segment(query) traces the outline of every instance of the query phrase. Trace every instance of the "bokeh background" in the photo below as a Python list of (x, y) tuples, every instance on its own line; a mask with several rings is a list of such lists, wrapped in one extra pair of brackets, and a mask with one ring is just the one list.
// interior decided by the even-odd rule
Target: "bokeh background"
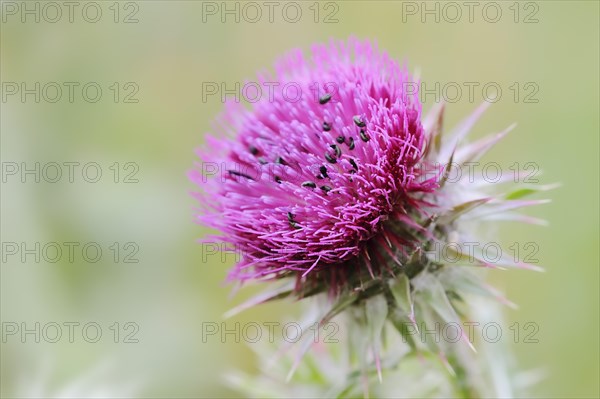
[[(503, 14), (497, 23), (492, 8), (484, 15), (485, 2), (479, 3), (470, 22), (467, 8), (461, 6), (461, 19), (441, 2), (415, 2), (417, 14), (407, 14), (407, 2), (385, 1), (298, 2), (303, 16), (295, 23), (284, 20), (280, 3), (270, 23), (264, 5), (262, 19), (252, 24), (253, 13), (228, 16), (221, 22), (222, 2), (216, 3), (217, 15), (208, 15), (201, 1), (154, 1), (77, 3), (71, 22), (65, 5), (57, 23), (55, 10), (40, 2), (2, 2), (1, 38), (1, 152), (3, 165), (2, 214), (1, 318), (3, 325), (1, 360), (1, 392), (4, 397), (54, 394), (81, 377), (103, 395), (158, 397), (218, 397), (238, 395), (223, 381), (222, 374), (236, 368), (251, 371), (255, 368), (254, 354), (243, 342), (202, 341), (202, 322), (221, 322), (223, 313), (257, 290), (252, 286), (230, 299), (231, 286), (222, 283), (234, 258), (203, 257), (196, 240), (208, 232), (193, 222), (194, 202), (186, 175), (195, 160), (193, 149), (201, 145), (214, 117), (224, 107), (219, 96), (202, 97), (202, 82), (226, 83), (230, 87), (253, 77), (291, 47), (309, 48), (311, 43), (353, 35), (377, 40), (381, 47), (419, 73), (425, 83), (479, 82), (472, 100), (466, 92), (446, 109), (449, 127), (483, 101), (481, 86), (494, 81), (502, 88), (502, 96), (474, 129), (474, 138), (501, 129), (516, 121), (519, 127), (485, 158), (507, 167), (516, 162), (540, 165), (539, 183), (562, 182), (562, 187), (547, 194), (553, 201), (527, 213), (550, 221), (549, 228), (508, 223), (497, 226), (499, 241), (504, 244), (535, 242), (540, 247), (537, 256), (546, 273), (516, 271), (491, 273), (489, 278), (521, 307), (506, 311), (507, 324), (533, 322), (539, 326), (538, 343), (515, 343), (511, 345), (523, 369), (543, 368), (547, 378), (531, 390), (535, 397), (599, 397), (599, 368), (599, 2), (590, 1), (497, 2)], [(78, 242), (72, 263), (65, 252), (57, 263), (9, 254), (7, 243), (25, 243), (30, 248), (36, 244)], [(37, 161), (41, 168), (49, 162), (80, 162), (71, 184), (66, 174), (56, 183), (7, 173), (12, 164), (34, 168)], [(257, 307), (227, 322), (279, 321), (292, 316), (297, 308), (290, 302)], [(11, 95), (14, 85), (25, 82), (28, 88), (54, 81), (63, 87), (63, 97), (55, 103), (19, 93)], [(53, 338), (52, 322), (61, 324), (63, 336), (56, 344), (30, 334), (6, 335), (11, 327), (34, 329), (37, 322)], [(80, 166), (92, 162), (99, 164), (103, 174), (97, 184), (84, 181)], [(94, 344), (82, 338), (81, 326), (92, 321), (102, 328), (102, 338)], [(104, 252), (97, 263), (86, 262), (80, 250), (88, 242), (98, 243)], [(84, 100), (81, 87), (94, 81), (104, 90), (96, 103)], [(80, 323), (70, 343), (64, 322)], [(137, 248), (138, 263), (124, 263), (124, 256)], [(71, 103), (64, 82), (78, 82)], [(424, 7), (438, 8), (439, 23), (435, 15), (421, 15)], [(40, 19), (24, 13), (24, 7), (40, 10)], [(121, 249), (117, 260), (111, 245), (117, 242)], [(138, 182), (122, 182), (131, 171)], [(115, 161), (120, 172), (117, 184), (114, 178)], [(94, 21), (97, 7), (103, 12), (98, 22)], [(516, 81), (521, 90), (516, 99), (513, 85)], [(128, 333), (139, 342), (125, 342)], [(321, 11), (315, 23), (315, 7)], [(426, 109), (435, 101), (430, 95)]]

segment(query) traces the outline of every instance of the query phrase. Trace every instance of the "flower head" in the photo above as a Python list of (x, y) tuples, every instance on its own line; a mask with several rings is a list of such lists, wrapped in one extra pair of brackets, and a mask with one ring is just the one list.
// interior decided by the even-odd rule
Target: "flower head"
[[(381, 381), (384, 331), (389, 326), (398, 333), (405, 348), (400, 357), (426, 352), (434, 354), (456, 379), (458, 388), (475, 397), (480, 373), (471, 351), (474, 347), (463, 331), (459, 331), (460, 349), (452, 342), (421, 342), (413, 336), (420, 326), (428, 330), (445, 322), (457, 325), (468, 317), (469, 295), (487, 296), (511, 304), (477, 275), (464, 266), (538, 269), (500, 252), (493, 260), (486, 256), (470, 222), (513, 220), (535, 223), (542, 222), (516, 213), (516, 209), (545, 202), (541, 200), (522, 200), (526, 196), (553, 186), (526, 186), (496, 194), (497, 189), (518, 175), (504, 172), (499, 179), (476, 178), (460, 170), (474, 163), (514, 127), (470, 143), (465, 143), (468, 133), (489, 105), (484, 103), (448, 133), (443, 132), (444, 104), (437, 104), (423, 117), (414, 79), (397, 63), (371, 43), (354, 40), (313, 46), (308, 57), (295, 50), (277, 62), (274, 77), (264, 72), (258, 78), (270, 95), (251, 105), (250, 109), (231, 102), (208, 138), (208, 148), (198, 152), (203, 163), (190, 176), (203, 190), (196, 194), (202, 207), (197, 220), (222, 232), (219, 239), (231, 244), (243, 255), (229, 276), (235, 280), (277, 279), (283, 282), (228, 313), (232, 314), (259, 303), (288, 296), (315, 297), (316, 309), (308, 315), (306, 327), (315, 322), (322, 326), (341, 313), (346, 317), (348, 337), (364, 382), (374, 369)], [(304, 343), (291, 372), (311, 345), (310, 339)], [(492, 379), (506, 379), (496, 366)]]
[(405, 69), (371, 43), (353, 40), (313, 46), (310, 57), (304, 58), (300, 51), (292, 51), (277, 64), (273, 78), (262, 75), (260, 83), (277, 82), (273, 95), (258, 102), (249, 111), (240, 106), (231, 106), (221, 118), (216, 138), (209, 139), (209, 151), (200, 152), (201, 160), (225, 167), (216, 179), (208, 180), (198, 172), (191, 177), (206, 190), (201, 198), (207, 211), (199, 216), (200, 221), (223, 232), (223, 239), (232, 244), (243, 253), (243, 259), (235, 267), (231, 277), (242, 279), (295, 276), (299, 286), (305, 283), (322, 283), (335, 290), (362, 272), (367, 272), (372, 276), (382, 273), (384, 263), (370, 261), (413, 243), (409, 237), (399, 233), (400, 225), (409, 226), (422, 203), (420, 196), (435, 189), (437, 182), (435, 178), (423, 179), (417, 166), (422, 159), (426, 142), (421, 120), (421, 104), (416, 94), (406, 89), (413, 81)]

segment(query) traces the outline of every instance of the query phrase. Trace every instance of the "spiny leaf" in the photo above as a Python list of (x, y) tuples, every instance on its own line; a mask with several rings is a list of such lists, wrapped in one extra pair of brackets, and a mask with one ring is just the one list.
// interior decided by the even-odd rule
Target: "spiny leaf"
[[(447, 296), (445, 290), (445, 288), (437, 278), (430, 274), (419, 275), (419, 280), (420, 292), (427, 293), (428, 301), (423, 302), (432, 308), (445, 323), (455, 323), (460, 326), (461, 320)], [(463, 331), (461, 329), (461, 338), (474, 352), (476, 350)]]
[(226, 312), (223, 316), (226, 319), (236, 315), (254, 306), (271, 301), (284, 298), (290, 296), (294, 290), (290, 288), (291, 284), (287, 284), (277, 289), (270, 289), (253, 297), (239, 305), (233, 308)]
[(517, 308), (517, 305), (506, 299), (502, 293), (484, 282), (476, 275), (466, 270), (461, 270), (459, 274), (458, 269), (450, 268), (444, 268), (438, 273), (438, 277), (445, 287), (454, 291), (462, 293), (470, 293), (481, 296), (495, 298), (500, 302), (514, 309)]
[(388, 307), (385, 298), (381, 295), (376, 295), (365, 301), (365, 310), (368, 329), (369, 327), (370, 342), (371, 342), (377, 370), (379, 381), (382, 382), (380, 354), (381, 346), (381, 336), (388, 314)]
[(520, 208), (545, 204), (552, 201), (548, 199), (542, 199), (540, 200), (496, 200), (492, 203), (490, 203), (488, 208), (486, 212), (482, 212), (475, 215), (478, 217), (482, 217), (498, 213)]
[(390, 286), (390, 289), (397, 305), (389, 314), (390, 320), (401, 336), (404, 342), (408, 343), (412, 350), (416, 350), (416, 343), (411, 333), (408, 329), (407, 323), (411, 324), (417, 333), (419, 330), (415, 318), (414, 305), (410, 290), (410, 280), (406, 275), (402, 274), (397, 277), (397, 278), (394, 284)]
[(410, 321), (416, 326), (414, 314), (414, 306), (410, 290), (410, 282), (409, 278), (405, 275), (401, 273), (396, 279), (395, 283), (390, 286), (391, 291), (398, 305), (400, 310), (404, 311), (407, 318)]
[(489, 197), (487, 198), (483, 198), (470, 201), (457, 205), (444, 214), (440, 215), (437, 222), (439, 224), (446, 224), (452, 222), (463, 214), (473, 210), (473, 209), (489, 202), (493, 199)]
[(441, 187), (442, 189), (446, 182), (449, 177), (453, 163), (454, 156), (456, 151), (456, 147), (455, 147), (450, 156), (450, 158), (447, 163), (441, 180), (440, 183), (440, 189)]
[(435, 142), (438, 141), (440, 145), (442, 141), (438, 138), (441, 136), (443, 124), (443, 116), (445, 105), (442, 101), (434, 104), (430, 110), (424, 118), (422, 124), (427, 136), (427, 147), (424, 153), (429, 154), (433, 150), (439, 150), (439, 147), (435, 148)]
[(462, 165), (466, 162), (475, 161), (479, 159), (496, 144), (501, 140), (511, 131), (517, 126), (513, 124), (504, 130), (496, 134), (488, 136), (462, 147), (457, 153), (456, 158), (456, 162)]
[(331, 319), (354, 303), (358, 298), (358, 293), (345, 293), (340, 296), (335, 303), (331, 308), (321, 319), (319, 323), (323, 325), (331, 320)]
[(466, 136), (474, 125), (489, 106), (490, 102), (484, 101), (473, 113), (459, 123), (449, 134), (448, 140), (444, 141), (443, 146), (444, 148), (441, 150), (439, 160), (443, 162), (444, 160), (449, 158), (449, 154), (450, 148), (455, 148)]
[(540, 192), (547, 191), (556, 188), (560, 186), (560, 184), (551, 184), (547, 185), (537, 186), (526, 187), (520, 188), (511, 192), (506, 194), (504, 197), (507, 200), (514, 200), (522, 198), (526, 196)]

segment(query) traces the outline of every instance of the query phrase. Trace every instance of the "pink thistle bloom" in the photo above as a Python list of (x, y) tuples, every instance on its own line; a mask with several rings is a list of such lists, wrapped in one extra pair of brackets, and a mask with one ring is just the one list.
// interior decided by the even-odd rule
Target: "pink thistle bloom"
[[(452, 177), (452, 170), (474, 163), (508, 133), (514, 125), (498, 133), (466, 144), (466, 137), (489, 104), (484, 103), (448, 133), (443, 133), (444, 104), (436, 104), (424, 118), (414, 80), (407, 70), (371, 43), (354, 40), (313, 46), (307, 59), (300, 50), (290, 52), (275, 65), (275, 74), (262, 73), (259, 78), (263, 93), (270, 93), (246, 108), (238, 103), (228, 103), (204, 149), (197, 151), (201, 161), (189, 176), (200, 188), (198, 221), (221, 232), (217, 239), (232, 245), (242, 256), (229, 275), (232, 281), (279, 279), (285, 280), (229, 312), (228, 316), (260, 303), (289, 296), (304, 297), (315, 296), (316, 310), (306, 319), (322, 326), (346, 310), (350, 350), (356, 352), (366, 393), (369, 373), (374, 368), (380, 381), (383, 373), (382, 353), (385, 326), (394, 328), (408, 347), (407, 354), (434, 353), (446, 370), (464, 381), (457, 385), (471, 396), (506, 396), (477, 394), (481, 388), (470, 383), (481, 378), (480, 362), (471, 353), (475, 348), (464, 333), (459, 335), (461, 348), (450, 342), (419, 342), (413, 333), (445, 323), (457, 325), (466, 318), (466, 298), (473, 294), (512, 304), (465, 266), (541, 270), (504, 254), (490, 260), (471, 231), (474, 223), (465, 223), (465, 213), (471, 222), (521, 221), (540, 224), (544, 222), (515, 212), (519, 208), (541, 204), (545, 200), (523, 200), (528, 195), (552, 189), (554, 185), (527, 185), (498, 194), (494, 191), (514, 179), (512, 171), (491, 182), (464, 172)], [(508, 368), (487, 364), (488, 381), (509, 381)], [(305, 340), (287, 378), (291, 377), (312, 341)], [(318, 294), (330, 293), (328, 300), (319, 302)], [(387, 363), (397, 364), (402, 357)]]
[(239, 104), (230, 104), (219, 119), (215, 132), (218, 137), (207, 137), (208, 148), (197, 152), (204, 165), (215, 165), (219, 171), (208, 178), (196, 169), (190, 178), (204, 190), (196, 195), (204, 207), (198, 217), (199, 222), (223, 232), (219, 239), (234, 245), (244, 256), (229, 275), (233, 279), (245, 280), (295, 276), (297, 290), (318, 285), (334, 293), (347, 286), (360, 284), (365, 275), (373, 278), (384, 273), (394, 275), (393, 267), (388, 266), (392, 257), (401, 266), (399, 247), (405, 255), (418, 244), (412, 232), (425, 217), (423, 196), (438, 188), (438, 175), (422, 176), (422, 163), (427, 138), (421, 122), (421, 104), (417, 95), (406, 88), (416, 86), (405, 68), (369, 42), (351, 40), (312, 46), (310, 57), (305, 58), (300, 50), (290, 52), (276, 64), (274, 76), (264, 74), (259, 78), (263, 88), (276, 81), (270, 96), (262, 98), (248, 109)]

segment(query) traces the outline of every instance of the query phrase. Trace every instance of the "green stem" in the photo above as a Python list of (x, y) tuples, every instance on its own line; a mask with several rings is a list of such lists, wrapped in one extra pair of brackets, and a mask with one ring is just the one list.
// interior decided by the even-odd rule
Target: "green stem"
[(450, 365), (454, 371), (456, 375), (453, 379), (454, 384), (456, 388), (456, 392), (464, 399), (479, 398), (480, 396), (476, 391), (471, 384), (468, 379), (468, 375), (467, 371), (462, 365), (458, 358), (454, 355), (448, 357), (448, 361)]

